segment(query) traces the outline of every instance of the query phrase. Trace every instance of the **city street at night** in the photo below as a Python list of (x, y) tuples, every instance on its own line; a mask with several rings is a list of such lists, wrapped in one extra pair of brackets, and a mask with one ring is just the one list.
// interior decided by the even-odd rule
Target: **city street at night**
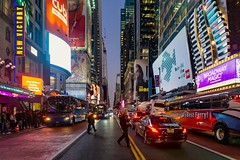
[(136, 136), (133, 129), (129, 128), (129, 133), (131, 141), (131, 147), (128, 148), (124, 140), (118, 146), (117, 140), (121, 134), (121, 130), (115, 118), (111, 117), (108, 119), (104, 119), (96, 122), (96, 126), (97, 132), (89, 134), (86, 133), (87, 123), (85, 122), (80, 122), (73, 126), (60, 126), (48, 128), (49, 127), (44, 127), (26, 132), (22, 133), (15, 133), (11, 135), (5, 135), (0, 137), (0, 159), (13, 160), (29, 159), (34, 160), (48, 160), (52, 159), (71, 160), (87, 159), (110, 160), (124, 160), (139, 159), (156, 160), (160, 157), (163, 159), (184, 159), (189, 160), (194, 159), (199, 160), (203, 159), (208, 160), (219, 159), (217, 160), (238, 159), (240, 156), (239, 151), (240, 145), (238, 144), (223, 145), (216, 143), (212, 137), (190, 133), (189, 136), (188, 141), (181, 146), (181, 148), (171, 145), (163, 145), (155, 144), (147, 145), (143, 143), (143, 138)]
[(0, 160), (240, 160), (240, 0), (0, 0), (0, 156)]

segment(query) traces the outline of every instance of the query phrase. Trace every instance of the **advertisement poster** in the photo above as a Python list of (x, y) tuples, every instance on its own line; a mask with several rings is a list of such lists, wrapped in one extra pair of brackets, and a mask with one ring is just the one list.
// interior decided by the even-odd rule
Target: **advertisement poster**
[(68, 11), (67, 0), (60, 0), (56, 1), (50, 0), (46, 0), (46, 30), (62, 39), (68, 43), (69, 41), (69, 37), (68, 22), (69, 24)]
[(89, 71), (90, 65), (89, 59), (86, 52), (87, 51), (81, 50), (72, 50), (71, 57), (71, 76), (69, 77), (67, 81), (70, 82), (76, 82), (85, 83), (89, 82), (90, 74), (90, 69)]
[(86, 21), (85, 23), (86, 7), (85, 0), (68, 0), (69, 14), (69, 30), (70, 46), (73, 47), (85, 47), (85, 27)]
[(147, 100), (148, 98), (148, 87), (147, 74), (148, 62), (147, 60), (137, 59), (136, 58), (134, 65), (134, 95), (135, 95), (134, 99), (143, 100)]

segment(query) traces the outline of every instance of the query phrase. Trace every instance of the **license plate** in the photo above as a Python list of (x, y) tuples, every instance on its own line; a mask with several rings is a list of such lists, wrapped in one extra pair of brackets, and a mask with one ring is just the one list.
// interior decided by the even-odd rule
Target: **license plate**
[(167, 133), (174, 133), (174, 129), (172, 128), (168, 128), (167, 131)]

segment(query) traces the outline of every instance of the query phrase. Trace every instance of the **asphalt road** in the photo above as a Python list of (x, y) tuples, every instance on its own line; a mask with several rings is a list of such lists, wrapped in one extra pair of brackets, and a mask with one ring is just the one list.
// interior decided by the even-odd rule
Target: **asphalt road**
[(10, 135), (0, 136), (0, 160), (48, 160), (52, 159), (71, 160), (78, 160), (82, 159), (91, 160), (126, 160), (139, 159), (135, 158), (137, 150), (141, 153), (142, 159), (153, 160), (165, 159), (170, 160), (179, 160), (177, 159), (186, 160), (190, 159), (199, 160), (209, 160), (240, 159), (240, 145), (223, 145), (217, 144), (211, 136), (206, 136), (190, 133), (189, 136), (189, 141), (183, 144), (180, 149), (170, 145), (147, 145), (143, 143), (143, 138), (135, 135), (134, 130), (129, 129), (130, 136), (133, 141), (131, 148), (127, 148), (124, 139), (121, 146), (118, 145), (116, 141), (121, 134), (121, 131), (115, 119), (112, 117), (109, 119), (101, 120), (96, 123), (97, 133), (86, 134), (87, 122), (80, 122), (73, 126), (63, 126), (48, 128), (35, 129), (28, 132), (22, 132)]

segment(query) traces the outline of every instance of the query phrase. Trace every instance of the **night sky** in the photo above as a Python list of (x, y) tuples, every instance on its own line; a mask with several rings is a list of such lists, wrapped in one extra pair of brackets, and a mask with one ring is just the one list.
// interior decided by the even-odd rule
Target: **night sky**
[(105, 40), (105, 44), (107, 51), (107, 63), (108, 85), (109, 89), (110, 103), (111, 107), (113, 107), (113, 101), (116, 82), (116, 75), (121, 72), (120, 71), (120, 17), (121, 9), (125, 7), (124, 6), (125, 0), (102, 0), (102, 18), (103, 22), (102, 27), (102, 33)]

